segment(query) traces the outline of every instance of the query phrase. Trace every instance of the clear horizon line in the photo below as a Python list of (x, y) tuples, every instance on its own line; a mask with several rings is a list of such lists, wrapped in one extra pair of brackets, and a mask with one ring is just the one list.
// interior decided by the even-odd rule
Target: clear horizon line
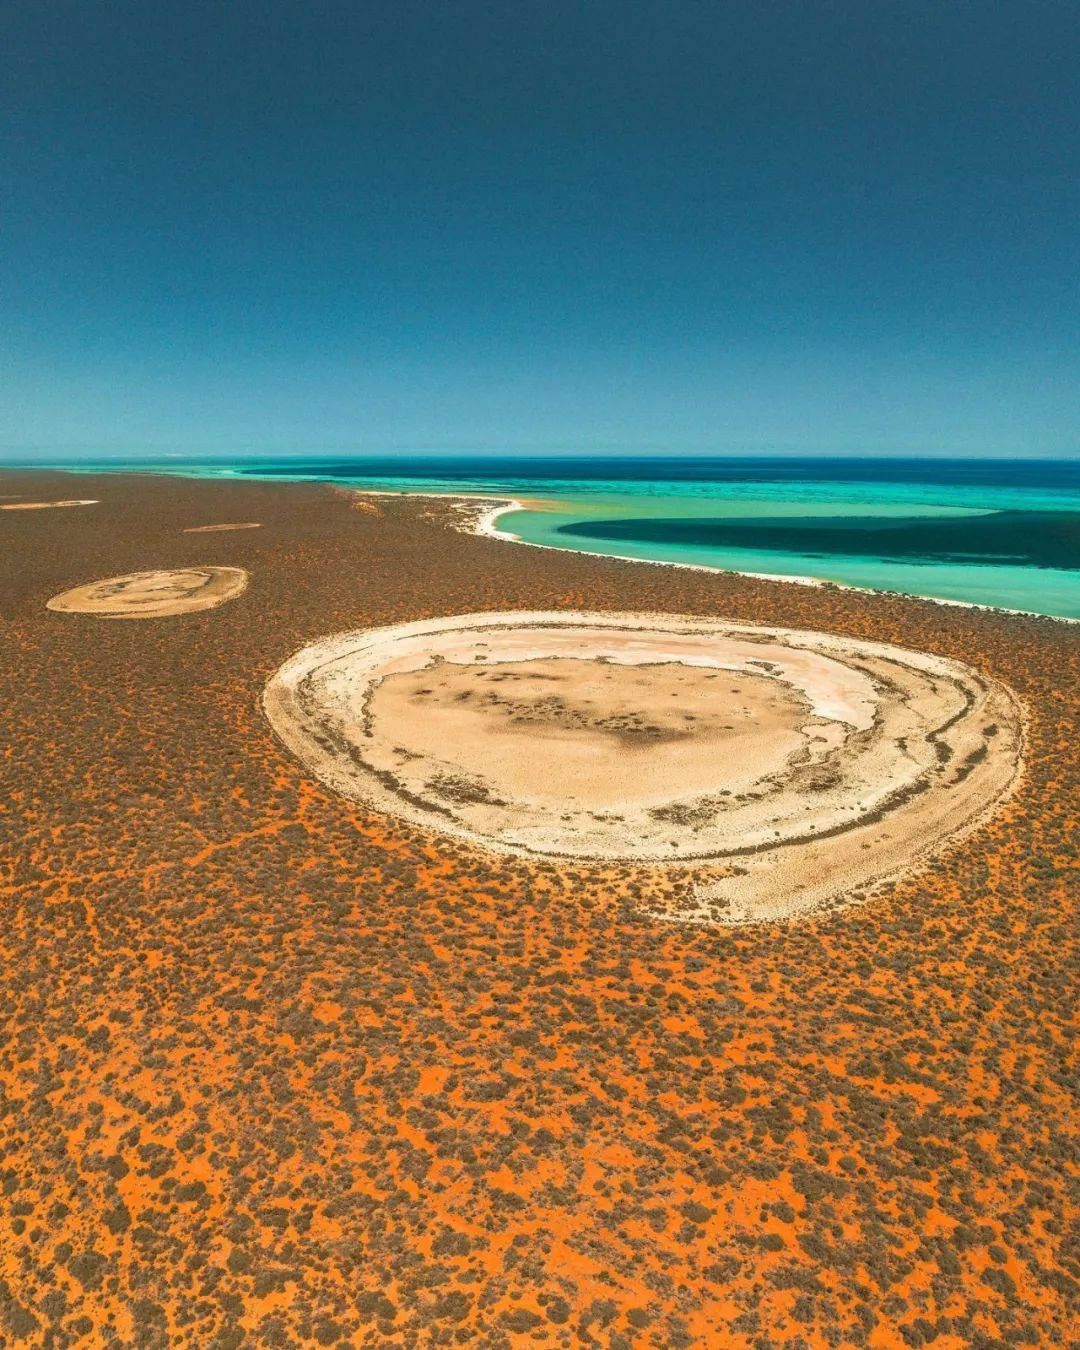
[(215, 460), (252, 461), (287, 459), (304, 460), (413, 460), (436, 459), (474, 460), (501, 459), (577, 461), (616, 460), (693, 461), (723, 460), (752, 461), (785, 460), (867, 460), (883, 462), (919, 461), (1065, 463), (1080, 461), (1080, 451), (1032, 454), (997, 451), (969, 453), (951, 451), (891, 452), (869, 451), (756, 451), (588, 450), (559, 450), (527, 451), (487, 448), (472, 450), (433, 448), (424, 449), (368, 451), (331, 449), (323, 450), (244, 450), (124, 452), (56, 451), (10, 455), (0, 450), (0, 466), (15, 468), (83, 461), (129, 463), (196, 463)]

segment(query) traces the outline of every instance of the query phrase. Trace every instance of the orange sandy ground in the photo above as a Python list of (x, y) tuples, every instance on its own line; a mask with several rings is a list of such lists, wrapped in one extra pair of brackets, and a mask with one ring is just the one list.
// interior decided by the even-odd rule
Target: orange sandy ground
[[(406, 502), (362, 513), (319, 488), (93, 479), (96, 513), (25, 513), (1, 583), (5, 628), (0, 960), (0, 1346), (316, 1346), (891, 1347), (1064, 1347), (1077, 1342), (1077, 1268), (1065, 1246), (1076, 1176), (1075, 1001), (1080, 631), (1051, 623), (557, 555), (451, 534)], [(556, 606), (682, 610), (826, 629), (931, 649), (969, 661), (1012, 683), (1032, 711), (1030, 767), (1016, 799), (959, 850), (863, 907), (789, 928), (711, 930), (658, 923), (647, 909), (672, 883), (645, 868), (564, 868), (497, 859), (362, 813), (309, 779), (272, 738), (256, 703), (264, 678), (295, 648), (322, 632), (451, 611)], [(204, 560), (248, 567), (249, 592), (219, 611), (137, 626), (46, 613), (46, 596), (92, 576), (131, 570)], [(182, 535), (209, 512), (265, 524), (245, 534)]]

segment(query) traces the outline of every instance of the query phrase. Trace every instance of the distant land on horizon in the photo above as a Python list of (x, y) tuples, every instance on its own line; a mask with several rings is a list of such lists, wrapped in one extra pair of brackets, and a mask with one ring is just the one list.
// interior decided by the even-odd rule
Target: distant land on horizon
[(702, 466), (805, 465), (970, 465), (977, 464), (1034, 466), (1080, 465), (1080, 450), (1049, 454), (1027, 454), (1020, 452), (957, 453), (940, 451), (912, 453), (838, 451), (823, 453), (800, 450), (762, 452), (628, 449), (520, 451), (513, 449), (428, 449), (350, 450), (331, 449), (289, 450), (101, 452), (85, 451), (0, 452), (0, 467), (55, 467), (91, 465), (157, 466), (235, 463), (241, 465), (287, 462), (342, 465), (511, 464), (545, 465), (638, 464), (669, 468), (682, 465)]

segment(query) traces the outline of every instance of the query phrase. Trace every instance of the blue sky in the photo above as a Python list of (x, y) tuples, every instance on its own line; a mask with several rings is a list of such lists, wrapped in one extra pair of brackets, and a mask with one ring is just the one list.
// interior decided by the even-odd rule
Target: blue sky
[(1080, 6), (1046, 0), (753, 3), (451, 0), (298, 4), (12, 0), (0, 21), (2, 240), (0, 251), (0, 453), (19, 455), (513, 450), (1060, 455), (1080, 450)]

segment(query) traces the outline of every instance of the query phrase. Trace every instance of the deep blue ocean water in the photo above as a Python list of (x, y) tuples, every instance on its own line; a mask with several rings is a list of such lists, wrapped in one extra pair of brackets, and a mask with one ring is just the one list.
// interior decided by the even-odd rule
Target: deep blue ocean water
[(500, 516), (499, 528), (524, 541), (591, 552), (780, 576), (795, 576), (1080, 619), (1080, 461), (1011, 460), (610, 457), (583, 458), (466, 456), (331, 458), (299, 457), (274, 459), (122, 461), (53, 465), (87, 471), (136, 469), (201, 476), (328, 481), (383, 490), (486, 494), (517, 498), (526, 508)]

